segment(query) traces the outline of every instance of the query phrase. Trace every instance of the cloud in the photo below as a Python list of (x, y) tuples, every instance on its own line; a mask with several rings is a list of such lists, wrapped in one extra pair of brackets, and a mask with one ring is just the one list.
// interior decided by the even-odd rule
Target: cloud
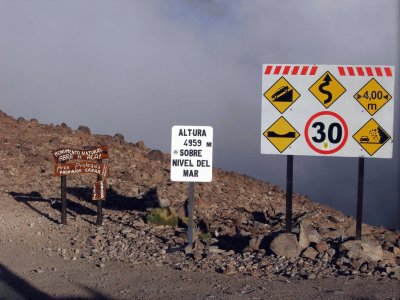
[[(3, 1), (0, 13), (0, 85), (1, 109), (12, 115), (38, 119), (43, 122), (66, 123), (75, 128), (81, 124), (89, 125), (94, 132), (113, 134), (120, 131), (131, 141), (143, 140), (151, 147), (169, 151), (170, 143), (170, 128), (175, 124), (214, 125), (215, 142), (214, 163), (219, 167), (244, 173), (284, 186), (285, 178), (285, 157), (260, 155), (259, 144), (261, 104), (261, 67), (263, 63), (330, 64), (395, 64), (398, 51), (398, 2), (389, 0), (377, 1), (308, 1), (194, 1), (160, 1), (66, 1), (60, 2), (38, 1)], [(295, 190), (348, 213), (355, 212), (356, 159), (295, 157)], [(395, 160), (368, 160), (366, 164), (365, 213), (367, 222), (398, 227), (399, 172), (398, 146), (396, 145)], [(374, 209), (382, 205), (382, 192), (386, 195), (384, 208)]]

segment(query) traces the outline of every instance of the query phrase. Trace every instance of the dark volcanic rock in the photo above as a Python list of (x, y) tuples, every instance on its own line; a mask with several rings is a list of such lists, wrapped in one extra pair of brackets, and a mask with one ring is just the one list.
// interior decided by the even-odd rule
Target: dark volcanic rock
[(163, 156), (162, 152), (159, 150), (151, 150), (147, 155), (148, 158), (152, 160), (157, 161), (163, 162), (164, 159)]
[(90, 131), (89, 127), (81, 125), (80, 125), (77, 130), (80, 132), (82, 132), (82, 133), (90, 135), (91, 133), (91, 129)]
[(114, 139), (121, 140), (119, 141), (124, 141), (124, 139), (125, 139), (123, 135), (119, 133), (118, 133), (114, 135)]

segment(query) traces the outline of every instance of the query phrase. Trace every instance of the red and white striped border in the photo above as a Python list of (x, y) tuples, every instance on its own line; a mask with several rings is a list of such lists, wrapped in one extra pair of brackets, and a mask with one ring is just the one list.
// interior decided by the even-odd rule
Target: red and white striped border
[(265, 70), (264, 73), (266, 75), (313, 75), (317, 72), (318, 66), (314, 65), (302, 65), (304, 66), (296, 65), (267, 65)]
[[(392, 68), (387, 66), (336, 66), (340, 76), (366, 76), (373, 77), (371, 76), (382, 77), (392, 77), (393, 73)], [(318, 69), (319, 65), (268, 65), (265, 67), (264, 74), (267, 75), (315, 75)]]
[(392, 77), (393, 75), (392, 69), (390, 67), (372, 66), (338, 66), (338, 71), (341, 77), (342, 76), (374, 76), (381, 77), (383, 76), (388, 77)]

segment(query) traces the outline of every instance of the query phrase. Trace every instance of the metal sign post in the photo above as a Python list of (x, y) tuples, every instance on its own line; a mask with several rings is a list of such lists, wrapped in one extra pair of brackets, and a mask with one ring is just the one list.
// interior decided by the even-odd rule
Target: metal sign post
[(286, 193), (286, 232), (291, 232), (292, 230), (292, 203), (293, 183), (293, 155), (288, 155), (287, 158), (287, 172)]
[(193, 245), (194, 227), (194, 182), (189, 182), (189, 187), (188, 192), (189, 196), (188, 209), (188, 243), (191, 247)]
[(361, 239), (362, 229), (362, 224), (363, 204), (363, 197), (364, 177), (364, 158), (362, 157), (358, 159), (358, 185), (357, 200), (357, 204), (356, 225), (356, 237), (359, 241)]
[(66, 176), (61, 176), (61, 223), (64, 225), (68, 224), (67, 223), (67, 213), (66, 208), (67, 208), (66, 189), (67, 189)]
[[(102, 225), (103, 220), (102, 209), (102, 200), (98, 200), (97, 203), (97, 220), (96, 224), (98, 225)], [(100, 175), (97, 175), (97, 181), (102, 181), (103, 179), (104, 178)], [(102, 164), (102, 159), (99, 159), (98, 162), (100, 164)], [(105, 194), (104, 197), (106, 197)]]

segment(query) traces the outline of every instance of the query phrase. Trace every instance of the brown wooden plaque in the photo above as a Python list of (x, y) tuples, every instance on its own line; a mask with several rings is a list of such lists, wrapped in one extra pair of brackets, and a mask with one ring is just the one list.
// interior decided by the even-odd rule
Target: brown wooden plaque
[(106, 193), (107, 189), (106, 184), (106, 180), (101, 180), (103, 181), (98, 181), (93, 184), (93, 189), (92, 200), (105, 200), (106, 198)]
[(105, 164), (101, 164), (90, 161), (81, 161), (83, 162), (65, 163), (59, 163), (55, 164), (54, 169), (54, 176), (64, 176), (78, 174), (93, 173), (102, 176), (103, 178), (107, 178), (109, 174), (108, 166)]
[(106, 159), (109, 157), (108, 154), (108, 146), (101, 146), (99, 147), (94, 149), (88, 150), (80, 150), (68, 148), (63, 148), (53, 151), (53, 156), (56, 163), (64, 162), (66, 161), (78, 159), (79, 160), (91, 160)]

